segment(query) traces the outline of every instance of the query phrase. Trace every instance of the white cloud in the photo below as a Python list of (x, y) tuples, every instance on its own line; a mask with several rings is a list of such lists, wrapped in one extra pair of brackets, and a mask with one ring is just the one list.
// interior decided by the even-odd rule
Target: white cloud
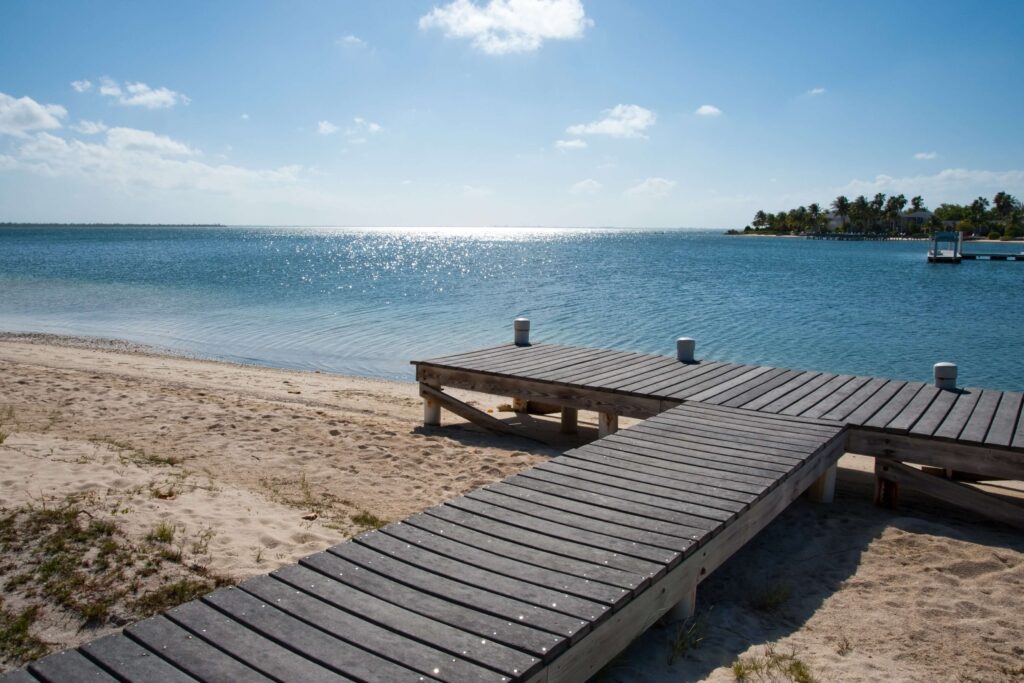
[(367, 42), (354, 35), (350, 34), (342, 37), (337, 40), (336, 43), (345, 47), (358, 49), (367, 47)]
[(620, 104), (603, 112), (604, 118), (589, 123), (572, 125), (565, 130), (571, 135), (606, 135), (622, 138), (645, 138), (643, 131), (656, 123), (656, 115), (651, 111), (637, 105), (628, 105)]
[(326, 120), (322, 120), (317, 123), (317, 132), (322, 135), (329, 135), (333, 134), (339, 130), (338, 126)]
[(82, 79), (71, 82), (71, 86), (76, 92), (83, 93), (89, 91), (92, 87), (92, 82), (86, 79)]
[(719, 116), (723, 113), (719, 108), (712, 105), (705, 104), (700, 106), (695, 112), (695, 115), (707, 117), (715, 117)]
[(806, 92), (811, 96), (819, 96), (824, 94), (828, 91), (823, 87), (815, 87)]
[(648, 199), (659, 198), (666, 196), (676, 185), (675, 181), (659, 177), (649, 177), (638, 184), (627, 189), (624, 193), (628, 198)]
[(447, 37), (471, 39), (473, 46), (486, 53), (495, 55), (538, 50), (545, 40), (569, 40), (582, 38), (586, 28), (594, 23), (586, 17), (581, 0), (491, 0), (482, 6), (468, 0), (455, 0), (446, 5), (434, 8), (419, 20), (420, 29), (442, 29)]
[(106, 131), (109, 128), (101, 121), (95, 121), (81, 120), (76, 124), (70, 126), (73, 130), (86, 135), (95, 135)]
[(567, 140), (557, 140), (555, 143), (555, 147), (562, 150), (582, 149), (587, 147), (587, 143), (583, 140), (579, 139), (571, 139)]
[(929, 205), (936, 204), (945, 201), (968, 201), (977, 196), (991, 196), (1000, 191), (1006, 191), (1012, 194), (1024, 194), (1024, 170), (989, 171), (989, 170), (956, 168), (943, 170), (933, 175), (922, 175), (898, 178), (886, 175), (878, 175), (872, 180), (854, 180), (842, 188), (837, 188), (836, 194), (846, 194), (850, 196), (861, 194), (870, 196), (878, 192), (892, 193), (899, 192), (907, 196), (920, 195), (928, 199)]
[(242, 113), (240, 117), (243, 120), (249, 120), (250, 117), (248, 113)]
[(914, 154), (914, 159), (919, 160), (935, 160), (938, 156), (937, 152), (933, 151), (928, 152), (919, 152)]
[(591, 178), (587, 178), (572, 185), (569, 191), (573, 194), (582, 195), (592, 195), (597, 193), (604, 186), (599, 182)]
[(479, 186), (474, 186), (466, 184), (462, 189), (463, 195), (467, 197), (483, 197), (492, 195), (494, 192), (491, 188)]
[(191, 100), (187, 96), (164, 87), (152, 88), (143, 82), (126, 82), (123, 86), (112, 79), (105, 77), (101, 79), (99, 91), (101, 95), (116, 99), (118, 103), (124, 106), (134, 106), (155, 109), (171, 108), (179, 104), (189, 104)]
[(149, 131), (123, 128), (111, 128), (103, 141), (96, 143), (64, 139), (45, 132), (37, 133), (26, 140), (4, 164), (10, 170), (22, 170), (48, 177), (73, 177), (107, 187), (145, 187), (166, 190), (196, 190), (213, 193), (262, 197), (267, 189), (293, 186), (300, 182), (300, 166), (288, 166), (273, 170), (253, 170), (231, 165), (212, 165), (196, 160), (198, 152), (185, 144)]
[(360, 117), (353, 118), (353, 126), (346, 130), (346, 134), (350, 136), (363, 135), (367, 134), (372, 135), (377, 134), (383, 130), (382, 126), (374, 122), (372, 122)]
[(25, 135), (30, 131), (47, 130), (61, 127), (60, 120), (68, 116), (65, 108), (59, 105), (43, 105), (26, 96), (20, 98), (16, 98), (0, 92), (0, 134), (6, 134), (21, 137)]

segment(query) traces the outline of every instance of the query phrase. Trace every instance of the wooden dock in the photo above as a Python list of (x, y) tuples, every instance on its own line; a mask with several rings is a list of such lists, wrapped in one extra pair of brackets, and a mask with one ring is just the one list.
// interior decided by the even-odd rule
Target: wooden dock
[[(830, 501), (836, 462), (846, 449), (878, 456), (881, 492), (890, 500), (897, 486), (939, 486), (941, 495), (1011, 523), (1024, 523), (1022, 508), (975, 490), (949, 493), (947, 487), (968, 488), (901, 464), (904, 460), (1010, 479), (1024, 479), (1024, 428), (1021, 393), (971, 389), (946, 389), (910, 382), (546, 344), (511, 344), (415, 363), (428, 422), (439, 422), (441, 406), (498, 432), (515, 429), (444, 392), (449, 386), (545, 403), (561, 410), (564, 430), (575, 429), (578, 409), (598, 411), (603, 437), (538, 466), (234, 587), (222, 589), (84, 646), (50, 656), (1, 678), (5, 681), (501, 681), (585, 681), (665, 613), (692, 614), (697, 585), (806, 490), (817, 500)], [(619, 415), (644, 419), (630, 428), (617, 430)]]

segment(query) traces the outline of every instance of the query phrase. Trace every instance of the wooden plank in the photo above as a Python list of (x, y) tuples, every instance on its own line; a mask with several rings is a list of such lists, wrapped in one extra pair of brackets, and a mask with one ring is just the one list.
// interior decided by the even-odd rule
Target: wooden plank
[(711, 373), (680, 384), (663, 393), (667, 396), (679, 400), (683, 400), (700, 393), (710, 388), (719, 386), (723, 383), (742, 376), (746, 376), (751, 372), (758, 369), (754, 366), (746, 365), (733, 365), (721, 374)]
[(1019, 419), (1011, 445), (1012, 448), (1024, 450), (1024, 415), (1022, 415), (1021, 419)]
[(645, 424), (690, 426), (699, 425), (701, 429), (714, 430), (726, 430), (739, 436), (764, 438), (770, 441), (784, 440), (791, 444), (818, 445), (825, 433), (809, 432), (800, 424), (777, 420), (777, 424), (764, 424), (756, 420), (751, 420), (745, 416), (738, 417), (733, 415), (700, 411), (692, 404), (687, 404), (687, 410), (682, 412), (671, 410), (648, 420)]
[(728, 516), (746, 507), (746, 501), (752, 500), (757, 494), (727, 490), (715, 486), (689, 481), (686, 473), (671, 469), (672, 463), (644, 457), (620, 453), (613, 457), (592, 451), (578, 451), (571, 455), (561, 456), (559, 463), (584, 471), (621, 480), (675, 491), (677, 496), (684, 496), (687, 502), (718, 510)]
[(984, 442), (986, 445), (1007, 447), (1011, 445), (1021, 410), (1022, 394), (1018, 392), (1003, 392), (1001, 399)]
[(1018, 451), (974, 445), (961, 442), (950, 442), (942, 440), (859, 429), (848, 431), (848, 450), (855, 453), (885, 457), (896, 460), (956, 470), (996, 479), (1007, 479), (1024, 481), (1024, 459)]
[(757, 397), (750, 400), (745, 403), (733, 406), (734, 407), (750, 410), (760, 410), (766, 406), (782, 399), (791, 393), (799, 390), (810, 382), (822, 377), (822, 373), (814, 372), (804, 372), (798, 374), (788, 381)]
[(982, 444), (987, 434), (998, 407), (1002, 392), (984, 389), (967, 423), (958, 438), (961, 442), (973, 444)]
[[(512, 675), (508, 662), (511, 657), (537, 666), (539, 660), (528, 655), (516, 657), (514, 652), (494, 642), (487, 648), (479, 638), (406, 611), (400, 614), (397, 608), (321, 575), (316, 594), (267, 576), (256, 577), (240, 584), (237, 591), (218, 591), (204, 599), (216, 600), (223, 610), (308, 656), (365, 680), (417, 679), (421, 676), (447, 681), (504, 681)], [(482, 649), (492, 653), (495, 659), (485, 667), (480, 664)], [(426, 624), (426, 639), (409, 638), (409, 631), (423, 633)], [(400, 629), (393, 628), (397, 619)]]
[(196, 679), (132, 640), (119, 633), (86, 643), (79, 648), (84, 654), (101, 665), (122, 680), (143, 682), (158, 681), (172, 683), (192, 683)]
[(39, 683), (39, 679), (30, 674), (27, 669), (17, 669), (8, 672), (0, 673), (0, 683)]
[(960, 390), (956, 401), (942, 423), (933, 433), (933, 437), (953, 440), (957, 439), (963, 428), (967, 423), (982, 393), (982, 389), (965, 388)]
[(903, 387), (906, 382), (881, 379), (874, 379), (823, 416), (823, 418), (856, 424), (860, 424), (867, 420)]
[(769, 381), (749, 387), (742, 391), (738, 388), (730, 392), (728, 396), (720, 396), (715, 399), (716, 404), (734, 407), (739, 407), (787, 384), (808, 373), (795, 370), (786, 370), (772, 377)]
[(789, 406), (779, 411), (781, 415), (799, 416), (805, 411), (818, 404), (819, 402), (838, 391), (849, 382), (855, 380), (854, 376), (848, 375), (837, 375)]
[[(508, 596), (433, 572), (357, 543), (346, 542), (328, 549), (331, 554), (419, 591), (520, 624), (552, 633), (562, 637), (576, 639), (588, 628), (588, 622)], [(323, 565), (318, 559), (322, 554), (303, 559), (302, 564), (318, 569)]]
[(758, 412), (777, 414), (819, 389), (822, 386), (835, 379), (837, 375), (830, 373), (821, 373), (804, 383), (800, 386), (769, 402), (756, 408)]
[(736, 387), (747, 387), (752, 380), (766, 381), (782, 371), (770, 367), (762, 366), (752, 368), (746, 372), (735, 376), (695, 393), (686, 393), (686, 399), (693, 401), (701, 401), (710, 399)]
[[(457, 363), (462, 360), (482, 356), (508, 351), (521, 352), (526, 353), (532, 347), (520, 347), (510, 343), (507, 343), (470, 351), (433, 358), (427, 359), (410, 361), (414, 365), (423, 364), (446, 365), (453, 363)], [(531, 345), (534, 347), (543, 345)]]
[(610, 611), (607, 605), (574, 596), (562, 591), (555, 590), (473, 566), (418, 546), (386, 533), (372, 532), (355, 538), (358, 543), (405, 562), (444, 576), (532, 604), (578, 618), (586, 622), (596, 622)]
[(801, 459), (807, 452), (807, 448), (812, 444), (816, 447), (821, 442), (801, 435), (797, 436), (790, 433), (764, 430), (760, 431), (741, 431), (700, 419), (695, 420), (659, 419), (657, 417), (641, 423), (628, 430), (629, 434), (677, 435), (681, 438), (704, 439), (733, 448), (755, 452), (760, 456), (775, 455), (784, 460)]
[(692, 557), (677, 565), (658, 585), (657, 590), (649, 590), (614, 615), (601, 627), (594, 630), (575, 647), (553, 661), (545, 671), (547, 683), (578, 682), (588, 680), (621, 651), (638, 635), (646, 630), (692, 591), (694, 584), (705, 578), (769, 523), (826, 470), (835, 464), (841, 454), (841, 438), (837, 438), (820, 451), (815, 458), (799, 469), (785, 483), (758, 501), (749, 513), (730, 525), (694, 553)]
[(233, 683), (240, 681), (263, 683), (271, 680), (236, 659), (198, 638), (162, 616), (156, 616), (125, 628), (126, 634), (152, 651), (157, 653), (196, 679), (213, 683)]
[(601, 363), (592, 363), (587, 367), (575, 368), (568, 372), (553, 374), (544, 378), (554, 381), (597, 387), (606, 387), (609, 379), (632, 374), (647, 372), (650, 368), (664, 365), (668, 359), (658, 356), (652, 356), (637, 354), (630, 354), (614, 358), (607, 358)]
[(603, 349), (581, 348), (570, 348), (570, 349), (547, 355), (543, 357), (528, 358), (516, 363), (505, 364), (496, 369), (485, 368), (484, 371), (505, 375), (521, 376), (535, 378), (546, 369), (557, 369), (582, 363), (593, 359), (606, 357), (610, 353), (615, 353)]
[(681, 364), (674, 369), (666, 371), (665, 375), (645, 381), (643, 385), (630, 387), (630, 392), (654, 395), (663, 395), (665, 391), (686, 382), (693, 381), (700, 377), (710, 377), (712, 373), (726, 372), (733, 364), (710, 361), (699, 361), (694, 363)]
[(47, 683), (63, 683), (71, 681), (75, 682), (116, 683), (117, 679), (110, 675), (75, 649), (70, 649), (43, 658), (29, 664), (28, 669), (34, 676)]
[(475, 363), (463, 365), (453, 365), (453, 367), (465, 367), (484, 371), (504, 374), (508, 370), (521, 366), (529, 367), (544, 362), (558, 361), (586, 351), (577, 347), (569, 347), (558, 345), (543, 345), (541, 346), (517, 347), (519, 350), (510, 354), (498, 355), (493, 355)]
[(244, 662), (267, 676), (280, 680), (294, 680), (331, 682), (351, 680), (281, 646), (200, 601), (197, 600), (179, 605), (164, 615), (196, 636)]
[(910, 429), (910, 433), (929, 437), (942, 423), (957, 400), (960, 392), (953, 390), (939, 390), (939, 393), (925, 412)]
[(893, 460), (877, 458), (875, 472), (877, 476), (888, 481), (912, 488), (923, 493), (1017, 528), (1024, 529), (1024, 507), (970, 486), (925, 473)]
[(806, 409), (799, 414), (803, 417), (818, 418), (823, 416), (844, 401), (862, 387), (869, 382), (870, 378), (864, 377), (854, 377), (852, 380), (845, 384), (830, 395), (824, 398), (813, 406)]
[(583, 512), (579, 512), (559, 507), (543, 495), (530, 495), (531, 491), (517, 487), (500, 488), (495, 486), (476, 490), (466, 494), (467, 498), (486, 502), (523, 511), (532, 516), (569, 526), (610, 536), (648, 546), (652, 546), (677, 553), (682, 553), (695, 544), (690, 541), (648, 530), (595, 518)]
[(756, 425), (762, 429), (770, 429), (774, 431), (796, 431), (805, 434), (831, 436), (846, 425), (838, 422), (830, 422), (819, 418), (813, 419), (795, 416), (762, 413), (745, 409), (722, 406), (714, 406), (698, 403), (687, 403), (664, 412), (657, 417), (667, 419), (677, 415), (701, 414), (704, 418), (720, 421), (727, 421), (731, 424), (741, 424)]
[[(381, 532), (405, 542), (446, 557), (460, 564), (485, 570), (537, 586), (555, 591), (593, 603), (598, 603), (614, 608), (629, 599), (631, 590), (595, 581), (570, 573), (563, 564), (563, 569), (551, 569), (503, 555), (486, 548), (476, 547), (440, 534), (432, 533), (422, 527), (400, 522), (383, 528)], [(580, 609), (593, 611), (594, 606), (580, 601)]]
[[(755, 392), (762, 391), (762, 387), (771, 386), (776, 386), (775, 381), (782, 377), (791, 377), (793, 372), (782, 368), (770, 368), (769, 371), (753, 377), (747, 381), (702, 399), (702, 402), (712, 405), (723, 405), (735, 397), (748, 394), (752, 391)], [(693, 398), (689, 400), (697, 400)]]
[(295, 587), (319, 596), (324, 593), (323, 586), (331, 586), (324, 578), (374, 596), (433, 620), (511, 647), (538, 658), (549, 657), (567, 646), (567, 640), (560, 636), (528, 626), (441, 598), (396, 582), (387, 577), (326, 552), (322, 552), (305, 558), (302, 565), (289, 565), (276, 570), (271, 576)]
[(688, 366), (677, 359), (660, 356), (656, 356), (643, 364), (630, 368), (625, 371), (609, 372), (590, 378), (581, 378), (581, 381), (586, 381), (603, 388), (609, 388), (621, 391), (630, 391), (630, 387), (641, 386), (657, 378), (663, 378), (669, 375), (680, 376)]
[(520, 347), (511, 344), (501, 349), (488, 353), (483, 353), (457, 360), (437, 363), (426, 361), (420, 364), (426, 366), (456, 368), (484, 372), (499, 366), (530, 362), (539, 357), (551, 357), (567, 354), (571, 351), (558, 346), (551, 345)]
[(879, 429), (883, 428), (906, 407), (925, 386), (922, 382), (909, 382), (904, 386), (866, 421), (861, 424), (865, 426)]
[(651, 570), (652, 577), (664, 573), (664, 567), (677, 559), (680, 555), (673, 551), (630, 541), (588, 529), (552, 521), (546, 518), (528, 515), (529, 509), (522, 510), (516, 507), (502, 507), (516, 505), (516, 500), (493, 494), (487, 494), (481, 500), (464, 496), (446, 502), (442, 508), (453, 508), (471, 513), (523, 529), (536, 529), (559, 542), (568, 541), (614, 553), (616, 557), (626, 561), (637, 559), (658, 567)]
[(709, 363), (684, 363), (675, 358), (665, 358), (666, 362), (655, 367), (649, 372), (631, 378), (615, 377), (607, 379), (610, 385), (621, 391), (645, 394), (653, 394), (657, 392), (647, 391), (646, 387), (667, 383), (676, 383), (686, 378), (699, 376), (710, 371), (719, 364)]
[(908, 432), (923, 415), (942, 391), (936, 387), (929, 385), (922, 388), (900, 413), (895, 416), (885, 427), (887, 431), (894, 431), (904, 433)]
[[(765, 470), (760, 476), (772, 478), (771, 472), (786, 472), (796, 458), (790, 457), (779, 457), (771, 453), (772, 459), (754, 448), (740, 444), (723, 445), (720, 440), (709, 438), (694, 437), (667, 432), (659, 433), (647, 430), (626, 432), (613, 435), (617, 438), (601, 445), (609, 446), (615, 444), (630, 444), (636, 447), (653, 449), (659, 451), (659, 457), (668, 457), (662, 454), (678, 454), (718, 461), (723, 464), (728, 463)], [(722, 466), (721, 471), (731, 471)]]
[(420, 395), (438, 402), (442, 407), (459, 416), (493, 433), (513, 435), (535, 441), (535, 439), (510, 425), (454, 397), (426, 384), (419, 384), (419, 391)]
[(422, 513), (403, 520), (402, 525), (416, 527), (459, 543), (501, 556), (509, 557), (534, 566), (617, 587), (633, 593), (640, 587), (648, 584), (644, 575), (612, 568), (598, 562), (577, 559), (566, 555), (538, 549), (534, 546), (512, 541), (457, 524), (435, 515)]
[(756, 496), (766, 487), (771, 485), (775, 478), (749, 468), (745, 470), (727, 463), (714, 467), (716, 461), (703, 459), (692, 453), (675, 454), (669, 451), (654, 450), (649, 447), (638, 447), (627, 442), (601, 440), (600, 445), (565, 453), (565, 457), (588, 459), (592, 460), (597, 457), (619, 466), (641, 464), (658, 468), (658, 474), (691, 485), (696, 493), (701, 493), (707, 496), (743, 503), (749, 502), (751, 496)]
[(509, 378), (420, 365), (417, 370), (417, 381), (493, 394), (525, 398), (579, 409), (610, 413), (629, 417), (648, 418), (663, 411), (662, 401), (656, 398), (616, 394), (611, 392), (559, 385), (517, 378)]
[[(523, 528), (506, 523), (507, 516), (492, 508), (488, 516), (462, 508), (467, 505), (457, 507), (449, 503), (426, 510), (426, 514), (493, 537), (508, 540), (529, 548), (563, 555), (570, 558), (584, 561), (629, 573), (647, 580), (664, 572), (664, 565), (617, 552), (605, 546), (602, 539), (596, 541), (596, 545), (590, 545), (567, 538), (576, 536), (576, 530), (552, 530), (540, 520), (530, 528)], [(470, 500), (468, 507), (473, 508), (475, 503)], [(494, 514), (504, 519), (494, 519)]]
[(603, 503), (613, 509), (658, 519), (705, 531), (713, 531), (722, 523), (718, 520), (700, 515), (689, 506), (675, 504), (675, 500), (651, 494), (572, 477), (553, 470), (535, 468), (521, 473), (521, 477), (543, 482), (544, 486), (538, 490), (554, 493), (563, 488), (563, 495), (572, 499), (598, 504)]

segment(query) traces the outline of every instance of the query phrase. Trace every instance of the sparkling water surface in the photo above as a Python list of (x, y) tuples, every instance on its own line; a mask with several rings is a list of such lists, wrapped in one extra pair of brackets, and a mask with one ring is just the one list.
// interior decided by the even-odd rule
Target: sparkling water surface
[[(0, 227), (0, 329), (118, 338), (221, 359), (277, 366), (406, 379), (413, 377), (408, 361), (512, 341), (512, 318), (522, 315), (532, 318), (532, 339), (673, 355), (676, 336), (694, 336), (699, 358), (929, 381), (934, 361), (958, 362), (962, 385), (1024, 390), (1024, 263), (969, 261), (957, 266), (925, 263), (926, 242), (824, 242), (799, 239), (733, 237), (702, 231), (489, 228), (427, 229)], [(968, 244), (966, 250), (1018, 252), (1023, 245)]]

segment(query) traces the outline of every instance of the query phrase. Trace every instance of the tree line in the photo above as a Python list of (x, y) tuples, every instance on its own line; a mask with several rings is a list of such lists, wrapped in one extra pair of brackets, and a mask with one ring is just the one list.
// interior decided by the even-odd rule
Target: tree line
[[(1024, 206), (1012, 195), (1001, 191), (996, 194), (992, 201), (980, 196), (968, 204), (943, 203), (933, 211), (928, 210), (921, 196), (914, 196), (909, 200), (902, 194), (888, 196), (879, 192), (871, 199), (861, 195), (852, 200), (842, 195), (835, 198), (827, 209), (816, 203), (776, 213), (757, 211), (751, 223), (744, 228), (743, 234), (803, 234), (829, 231), (923, 237), (940, 230), (958, 230), (968, 235), (1008, 240), (1024, 236)], [(830, 228), (834, 218), (839, 223)], [(927, 218), (919, 212), (930, 212)]]

